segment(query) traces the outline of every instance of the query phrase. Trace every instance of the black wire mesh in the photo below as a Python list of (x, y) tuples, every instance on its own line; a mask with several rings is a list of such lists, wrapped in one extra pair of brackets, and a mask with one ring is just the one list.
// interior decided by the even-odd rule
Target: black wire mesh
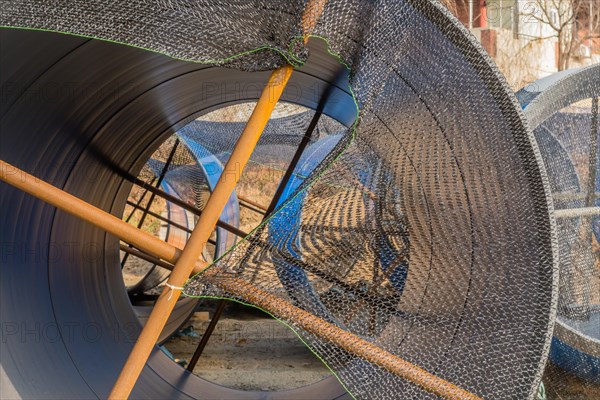
[(596, 209), (600, 204), (598, 194), (600, 187), (598, 140), (598, 97), (600, 93), (600, 64), (584, 69), (560, 74), (542, 89), (538, 90), (536, 83), (518, 94), (525, 106), (525, 111), (532, 121), (536, 138), (550, 182), (555, 210), (560, 256), (560, 283), (557, 321), (548, 364), (543, 379), (548, 399), (591, 399), (600, 398), (600, 250), (600, 212)]
[[(547, 184), (539, 165), (539, 156), (509, 87), (475, 40), (438, 2), (421, 0), (329, 1), (313, 33), (325, 39), (333, 53), (352, 70), (350, 84), (358, 106), (357, 123), (336, 140), (272, 218), (212, 267), (219, 279), (241, 278), (476, 394), (486, 398), (531, 398), (537, 390), (550, 342), (556, 303), (552, 224), (548, 213)], [(192, 2), (185, 1), (109, 3), (103, 2), (15, 1), (4, 3), (0, 16), (3, 25), (59, 30), (136, 45), (176, 57), (249, 70), (270, 69), (286, 60), (299, 65), (307, 54), (299, 39), (304, 1)], [(351, 393), (360, 398), (433, 398), (427, 391), (326, 342), (287, 319), (286, 323), (332, 368)], [(187, 295), (232, 297), (200, 276), (187, 285)]]

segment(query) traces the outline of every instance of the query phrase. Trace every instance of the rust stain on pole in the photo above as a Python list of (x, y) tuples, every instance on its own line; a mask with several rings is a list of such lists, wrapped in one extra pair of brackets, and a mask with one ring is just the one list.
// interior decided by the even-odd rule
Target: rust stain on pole
[(205, 273), (205, 278), (209, 282), (220, 287), (233, 295), (239, 297), (260, 308), (273, 314), (284, 320), (291, 320), (303, 329), (340, 348), (413, 383), (430, 392), (446, 399), (459, 400), (482, 400), (479, 397), (445, 380), (440, 378), (417, 366), (337, 326), (311, 314), (274, 295), (240, 279), (229, 277), (218, 279), (210, 270)]

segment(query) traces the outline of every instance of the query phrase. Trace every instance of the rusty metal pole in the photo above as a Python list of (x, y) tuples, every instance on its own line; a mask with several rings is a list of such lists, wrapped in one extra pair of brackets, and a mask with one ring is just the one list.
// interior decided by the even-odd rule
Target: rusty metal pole
[[(292, 318), (296, 324), (314, 335), (387, 370), (431, 392), (448, 399), (479, 399), (476, 396), (426, 371), (419, 367), (388, 352), (369, 342), (301, 309), (282, 299), (251, 284), (236, 278), (221, 279), (209, 269), (205, 273), (205, 279), (234, 295), (243, 298), (266, 311), (283, 319)], [(28, 174), (5, 162), (0, 161), (0, 180), (5, 182), (101, 228), (125, 241), (147, 236), (146, 240), (136, 240), (140, 250), (172, 262), (160, 264), (165, 268), (172, 269), (180, 251), (170, 244), (166, 243), (91, 205), (63, 191)], [(209, 264), (198, 259), (193, 272), (203, 271)]]
[(255, 306), (275, 315), (284, 320), (293, 320), (294, 324), (322, 339), (360, 358), (378, 366), (395, 375), (407, 380), (429, 392), (446, 399), (457, 400), (482, 400), (481, 398), (387, 351), (368, 341), (314, 315), (284, 300), (245, 281), (233, 277), (219, 278), (209, 270), (204, 274), (208, 282), (220, 287), (232, 295), (242, 298)]
[(100, 209), (21, 170), (12, 165), (0, 160), (0, 180), (5, 182), (35, 197), (108, 232), (139, 249), (144, 249), (159, 258), (174, 264), (180, 256), (181, 251), (156, 237), (129, 224), (105, 211)]

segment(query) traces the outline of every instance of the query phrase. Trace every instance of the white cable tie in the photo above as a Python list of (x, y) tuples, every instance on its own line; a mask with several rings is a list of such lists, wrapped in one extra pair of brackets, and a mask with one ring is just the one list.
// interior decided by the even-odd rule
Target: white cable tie
[(178, 290), (182, 291), (185, 289), (182, 287), (178, 287), (171, 284), (167, 282), (164, 284), (171, 289), (168, 300), (171, 300), (173, 292), (173, 291)]

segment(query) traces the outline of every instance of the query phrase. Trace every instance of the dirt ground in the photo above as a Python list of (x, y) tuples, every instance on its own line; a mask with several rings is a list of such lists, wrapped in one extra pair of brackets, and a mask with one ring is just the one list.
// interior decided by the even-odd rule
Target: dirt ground
[[(279, 322), (256, 310), (230, 303), (218, 323), (200, 359), (193, 372), (197, 375), (210, 381), (229, 387), (244, 390), (257, 390), (268, 391), (292, 389), (317, 382), (330, 375), (330, 371), (296, 336), (292, 331)], [(209, 323), (206, 311), (201, 311), (196, 313), (184, 329), (186, 335), (173, 337), (165, 345), (178, 362), (184, 363), (188, 361), (196, 349), (202, 335)], [(208, 311), (211, 318), (213, 311)], [(193, 325), (193, 331), (188, 328)]]

